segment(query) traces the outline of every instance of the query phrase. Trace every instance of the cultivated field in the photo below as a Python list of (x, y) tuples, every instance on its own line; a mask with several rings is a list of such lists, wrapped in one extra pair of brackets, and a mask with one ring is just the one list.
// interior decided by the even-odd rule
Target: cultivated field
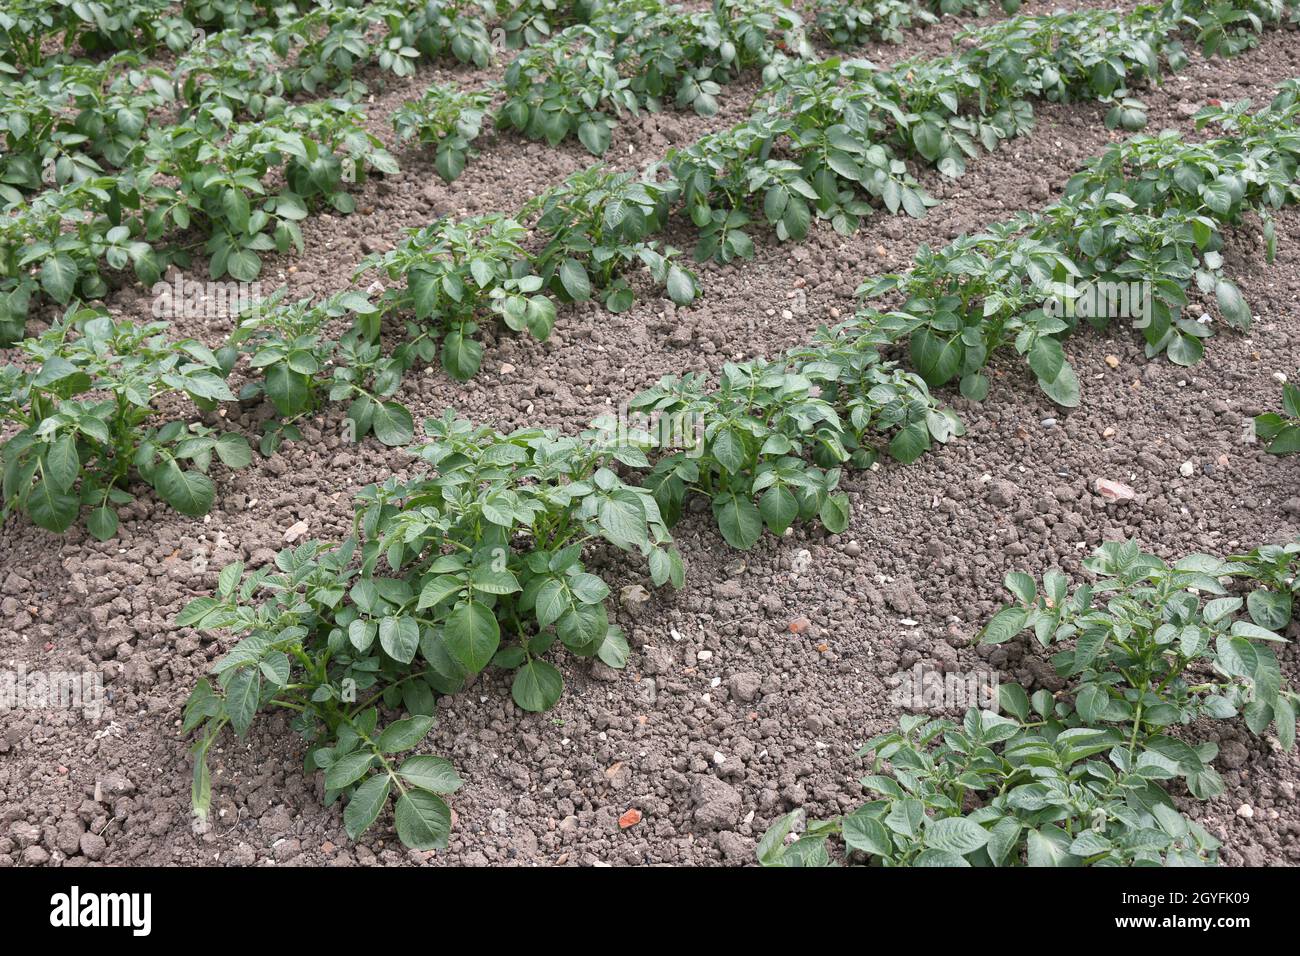
[(1199, 0), (1147, 5), (1027, 0), (1013, 9), (969, 0), (583, 0), (267, 3), (257, 0), (18, 2), (0, 13), (0, 451), (0, 864), (971, 864), (1300, 863), (1299, 757), (1293, 746), (1300, 671), (1291, 611), (1300, 517), (1300, 327), (1300, 2), (1251, 0), (1234, 14)]

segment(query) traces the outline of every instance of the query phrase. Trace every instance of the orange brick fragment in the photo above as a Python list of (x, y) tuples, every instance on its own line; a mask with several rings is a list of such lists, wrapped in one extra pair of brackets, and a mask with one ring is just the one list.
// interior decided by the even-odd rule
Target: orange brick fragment
[(631, 808), (619, 817), (619, 825), (621, 829), (626, 829), (639, 823), (642, 818), (642, 814), (637, 808)]

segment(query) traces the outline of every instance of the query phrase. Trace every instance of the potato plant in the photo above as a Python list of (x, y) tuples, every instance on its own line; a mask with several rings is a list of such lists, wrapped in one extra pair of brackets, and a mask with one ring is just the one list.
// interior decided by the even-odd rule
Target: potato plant
[[(1004, 684), (999, 690), (1000, 713), (970, 709), (961, 724), (920, 715), (902, 717), (898, 730), (871, 739), (858, 753), (873, 759), (863, 785), (874, 798), (842, 817), (810, 824), (794, 842), (787, 841), (799, 820), (797, 812), (778, 820), (759, 843), (758, 856), (763, 865), (802, 866), (829, 864), (828, 838), (838, 835), (851, 859), (882, 866), (968, 866), (1197, 865), (1217, 863), (1218, 840), (1177, 811), (1164, 786), (1178, 779), (1200, 800), (1224, 791), (1213, 765), (1217, 744), (1185, 738), (1198, 719), (1240, 719), (1257, 735), (1272, 727), (1284, 750), (1293, 749), (1297, 693), (1284, 686), (1272, 646), (1283, 638), (1251, 616), (1242, 616), (1243, 600), (1228, 593), (1222, 582), (1244, 571), (1242, 562), (1195, 554), (1170, 565), (1129, 541), (1103, 544), (1084, 564), (1097, 580), (1071, 590), (1065, 574), (1050, 570), (1039, 583), (1023, 572), (1010, 572), (1005, 583), (1017, 602), (995, 613), (979, 636), (983, 644), (1003, 643), (1028, 630), (1043, 648), (1061, 647), (1051, 661), (1066, 685), (1055, 693)], [(1261, 549), (1253, 561), (1286, 563), (1286, 550)]]
[(667, 187), (630, 172), (612, 173), (598, 166), (573, 175), (524, 206), (523, 216), (535, 219), (535, 231), (547, 240), (541, 249), (530, 256), (530, 268), (543, 279), (544, 288), (560, 301), (583, 301), (600, 294), (608, 311), (619, 313), (631, 307), (635, 296), (623, 273), (629, 267), (642, 263), (675, 304), (688, 305), (700, 290), (695, 273), (674, 261), (679, 251), (669, 246), (661, 250), (650, 237), (664, 229), (670, 195)]
[[(446, 814), (437, 787), (458, 785), (449, 766), (416, 756), (394, 769), (384, 755), (412, 748), (431, 728), (436, 695), (456, 693), (469, 678), (492, 666), (511, 672), (511, 697), (524, 711), (548, 710), (563, 692), (562, 675), (545, 657), (557, 640), (571, 654), (621, 668), (628, 657), (628, 643), (605, 609), (610, 586), (585, 566), (584, 557), (593, 541), (646, 557), (653, 583), (681, 585), (684, 568), (650, 493), (622, 481), (612, 468), (619, 459), (640, 465), (645, 459), (636, 450), (583, 442), (533, 428), (503, 435), (449, 414), (424, 425), (433, 442), (416, 450), (428, 474), (404, 484), (392, 479), (360, 493), (353, 535), (339, 547), (311, 542), (280, 554), (277, 575), (268, 567), (247, 575), (239, 563), (222, 570), (216, 595), (191, 602), (177, 621), (182, 626), (231, 631), (243, 637), (212, 669), (217, 683), (200, 682), (187, 706), (186, 729), (196, 730), (195, 808), (205, 813), (210, 789), (205, 753), (227, 724), (242, 736), (260, 710), (283, 706), (296, 712), (295, 726), (311, 742), (307, 770), (324, 769), (327, 801), (346, 795), (345, 823), (354, 837), (374, 821), (391, 792), (397, 792), (397, 834), (409, 847), (426, 848), (446, 839)], [(377, 706), (407, 713), (376, 738)], [(425, 827), (402, 816), (426, 810), (442, 823)], [(409, 797), (410, 786), (429, 791), (429, 796)]]
[(50, 63), (31, 69), (19, 78), (0, 77), (0, 132), (4, 138), (4, 152), (0, 159), (0, 197), (11, 205), (34, 192), (92, 178), (126, 166), (145, 137), (147, 117), (172, 99), (171, 81), (162, 69), (146, 67), (135, 53), (119, 53), (99, 63)]
[(433, 146), (435, 151), (434, 166), (439, 176), (448, 184), (458, 178), (475, 152), (472, 145), (481, 134), (493, 96), (492, 90), (477, 90), (463, 91), (441, 86), (431, 86), (419, 100), (407, 102), (393, 114), (393, 125), (401, 142), (416, 140), (421, 144)]
[(611, 53), (601, 47), (596, 29), (576, 24), (549, 40), (525, 51), (509, 65), (502, 80), (506, 99), (495, 117), (499, 128), (516, 130), (531, 139), (544, 140), (553, 148), (573, 134), (592, 155), (602, 155), (608, 147), (614, 123), (613, 115), (636, 114), (639, 108), (628, 78), (620, 76)]
[[(306, 625), (340, 604), (348, 578), (348, 550), (329, 550), (314, 542), (280, 553), (276, 566), (245, 576), (242, 564), (228, 565), (220, 574), (216, 596), (192, 601), (178, 619), (178, 624), (238, 629), (248, 635), (212, 666), (212, 679), (200, 679), (185, 706), (181, 730), (197, 733), (191, 796), (194, 813), (205, 821), (211, 804), (211, 778), (206, 752), (229, 725), (240, 736), (247, 732), (259, 711), (275, 708), (292, 712), (294, 727), (311, 743), (306, 769), (324, 771), (327, 804), (347, 797), (343, 823), (354, 839), (372, 825), (395, 794), (394, 819), (399, 838), (411, 848), (426, 850), (445, 846), (450, 829), (450, 812), (443, 798), (462, 784), (449, 762), (431, 755), (409, 756), (396, 767), (393, 756), (416, 747), (434, 725), (432, 692), (418, 672), (407, 681), (380, 683), (384, 675), (376, 660), (353, 660), (345, 649), (332, 664), (327, 648), (308, 645)], [(379, 703), (394, 695), (406, 701), (411, 715), (389, 722), (379, 731)], [(356, 675), (330, 683), (331, 671)], [(357, 691), (367, 694), (358, 702)]]
[(1245, 579), (1253, 588), (1246, 598), (1246, 608), (1252, 622), (1271, 631), (1285, 632), (1293, 619), (1295, 596), (1300, 587), (1297, 583), (1297, 573), (1300, 569), (1300, 540), (1284, 544), (1264, 545), (1246, 553), (1233, 555), (1228, 558), (1231, 574)]
[(463, 381), (478, 373), (484, 346), (473, 337), (484, 314), (497, 314), (513, 331), (525, 330), (544, 341), (555, 321), (554, 303), (542, 293), (543, 279), (533, 273), (522, 243), (526, 232), (518, 222), (494, 213), (456, 222), (444, 219), (426, 228), (415, 231), (392, 251), (367, 258), (358, 269), (358, 275), (375, 268), (392, 280), (404, 280), (404, 286), (390, 286), (380, 299), (381, 312), (367, 319), (361, 327), (366, 341), (378, 342), (381, 317), (400, 312), (414, 317), (407, 324), (407, 338), (393, 356), (404, 369), (440, 356), (443, 368), (454, 378)]
[[(1103, 544), (1083, 565), (1099, 580), (1067, 594), (1068, 582), (1060, 572), (1048, 573), (1040, 591), (1028, 575), (1014, 571), (1005, 582), (1018, 601), (995, 614), (980, 636), (983, 644), (1001, 643), (1028, 629), (1044, 648), (1074, 642), (1051, 658), (1058, 674), (1072, 683), (1075, 715), (1087, 726), (1113, 725), (1123, 730), (1132, 750), (1168, 740), (1166, 728), (1185, 726), (1200, 718), (1242, 718), (1252, 733), (1263, 734), (1271, 725), (1285, 751), (1294, 746), (1296, 705), (1300, 696), (1284, 687), (1272, 644), (1284, 642), (1277, 633), (1240, 614), (1246, 601), (1229, 593), (1219, 579), (1235, 572), (1231, 563), (1203, 555), (1191, 555), (1172, 565), (1141, 551), (1134, 540)], [(1179, 773), (1193, 794), (1206, 799), (1219, 793), (1223, 786), (1213, 769), (1188, 759), (1177, 761)]]
[(231, 469), (247, 466), (252, 456), (243, 436), (177, 420), (157, 423), (159, 401), (173, 393), (186, 396), (202, 409), (214, 409), (217, 402), (234, 399), (224, 380), (225, 371), (215, 355), (196, 340), (167, 340), (165, 323), (132, 324), (93, 309), (72, 308), (41, 337), (23, 341), (22, 351), (35, 370), (6, 366), (0, 373), (0, 413), (6, 423), (19, 429), (2, 446), (4, 515), (17, 510), (48, 531), (65, 532), (88, 507), (86, 527), (100, 541), (115, 536), (119, 524), (116, 507), (133, 500), (129, 485), (135, 477), (150, 485), (162, 500), (185, 516), (198, 517), (210, 511), (216, 487), (209, 473), (214, 460)]
[[(283, 303), (283, 288), (242, 314), (226, 348), (231, 352), (249, 354), (248, 368), (253, 374), (240, 390), (239, 399), (248, 401), (264, 395), (274, 407), (278, 417), (267, 420), (259, 450), (269, 457), (284, 440), (301, 440), (296, 420), (320, 408), (326, 396), (333, 402), (349, 401), (347, 414), (353, 441), (373, 434), (381, 443), (391, 446), (407, 444), (414, 436), (414, 424), (407, 409), (389, 399), (400, 382), (400, 370), (393, 359), (382, 356), (378, 345), (360, 338), (364, 319), (377, 313), (379, 308), (358, 292), (342, 292), (316, 303), (309, 300)], [(332, 338), (330, 324), (347, 316), (355, 316), (353, 327), (340, 338)]]
[(1286, 382), (1283, 386), (1281, 412), (1265, 412), (1255, 417), (1254, 428), (1256, 437), (1264, 441), (1268, 452), (1275, 455), (1288, 455), (1300, 450), (1300, 390), (1293, 384)]
[[(960, 723), (918, 715), (901, 717), (898, 730), (871, 739), (858, 754), (873, 757), (862, 784), (874, 797), (850, 813), (830, 820), (811, 822), (793, 843), (786, 840), (802, 820), (802, 810), (785, 815), (764, 834), (756, 853), (763, 866), (830, 866), (829, 837), (840, 837), (851, 860), (879, 866), (1113, 866), (1158, 865), (1202, 866), (1216, 864), (1219, 842), (1199, 824), (1180, 813), (1158, 782), (1163, 776), (1159, 762), (1134, 763), (1117, 733), (1083, 727), (1067, 728), (1053, 720), (1049, 699), (1035, 694), (1033, 712), (1023, 705), (1028, 696), (1017, 684), (1002, 687), (1003, 700), (1025, 712), (1011, 717), (971, 708)], [(894, 774), (881, 772), (887, 761)], [(977, 809), (965, 810), (974, 799)]]
[[(7, 215), (0, 218), (0, 341), (20, 338), (34, 300), (44, 297), (60, 304), (103, 297), (109, 288), (102, 266), (118, 271), (130, 267), (142, 284), (153, 285), (169, 263), (188, 264), (189, 251), (170, 242), (182, 230), (197, 229), (206, 239), (210, 277), (252, 281), (260, 275), (263, 255), (303, 249), (300, 222), (324, 203), (345, 214), (356, 209), (351, 190), (373, 172), (396, 173), (397, 165), (378, 139), (364, 130), (360, 109), (341, 101), (321, 101), (285, 108), (270, 119), (229, 125), (229, 114), (217, 109), (192, 113), (185, 124), (153, 129), (119, 154), (124, 170), (91, 176), (87, 165), (67, 167), (60, 175), (60, 159), (53, 162), (53, 177), (68, 180), (27, 198), (19, 195)], [(88, 132), (99, 128), (97, 120), (86, 120)]]
[[(914, 461), (934, 440), (945, 442), (965, 431), (953, 412), (939, 409), (921, 380), (881, 362), (877, 351), (858, 342), (828, 334), (813, 345), (793, 352), (787, 362), (727, 364), (717, 390), (707, 390), (698, 376), (668, 377), (630, 401), (628, 411), (676, 426), (683, 448), (666, 450), (644, 478), (669, 526), (676, 524), (689, 497), (698, 494), (708, 499), (722, 536), (734, 549), (750, 549), (766, 529), (780, 538), (795, 521), (817, 518), (830, 533), (841, 533), (848, 525), (850, 507), (847, 495), (837, 490), (843, 467), (866, 468), (876, 461), (879, 442), (900, 462)], [(611, 426), (598, 418), (596, 428)]]
[(33, 300), (46, 299), (65, 306), (76, 300), (92, 300), (104, 296), (109, 289), (106, 266), (117, 271), (130, 268), (142, 283), (156, 283), (172, 256), (159, 250), (147, 240), (147, 226), (132, 208), (141, 202), (141, 188), (148, 182), (148, 173), (123, 173), (113, 176), (103, 176), (72, 182), (37, 194), (10, 207), (7, 215), (0, 216), (0, 344), (9, 344), (22, 339)]

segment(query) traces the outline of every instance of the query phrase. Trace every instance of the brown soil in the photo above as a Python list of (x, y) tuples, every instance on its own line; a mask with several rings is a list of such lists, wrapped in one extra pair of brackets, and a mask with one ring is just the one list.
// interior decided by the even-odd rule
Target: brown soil
[[(211, 590), (226, 561), (268, 562), (290, 524), (305, 520), (313, 538), (343, 534), (357, 488), (411, 467), (407, 452), (343, 442), (339, 410), (308, 422), (306, 440), (221, 482), (213, 514), (196, 523), (144, 498), (126, 510), (119, 539), (99, 544), (79, 529), (55, 538), (14, 517), (0, 527), (0, 667), (102, 673), (110, 700), (98, 721), (68, 711), (0, 712), (0, 863), (306, 864), (752, 863), (754, 842), (775, 817), (798, 805), (825, 816), (861, 802), (855, 747), (897, 721), (890, 681), (918, 661), (953, 671), (991, 669), (1028, 685), (1052, 679), (1045, 659), (1014, 644), (976, 650), (971, 639), (999, 601), (1007, 569), (1080, 571), (1080, 560), (1101, 540), (1133, 535), (1162, 556), (1231, 551), (1300, 532), (1300, 458), (1277, 459), (1242, 441), (1251, 416), (1278, 403), (1277, 371), (1294, 374), (1300, 349), (1300, 210), (1278, 217), (1279, 260), (1267, 267), (1253, 227), (1235, 234), (1226, 258), (1259, 320), (1249, 338), (1221, 332), (1193, 370), (1145, 361), (1134, 335), (1083, 335), (1066, 346), (1085, 388), (1081, 408), (1062, 415), (1015, 361), (997, 362), (992, 397), (979, 406), (950, 395), (970, 434), (913, 464), (849, 476), (853, 523), (838, 537), (805, 526), (742, 555), (727, 549), (708, 520), (690, 515), (676, 531), (690, 570), (684, 591), (658, 594), (635, 615), (618, 612), (635, 652), (625, 672), (560, 659), (568, 689), (554, 711), (535, 716), (516, 709), (501, 675), (488, 673), (468, 692), (442, 701), (428, 749), (451, 758), (464, 778), (449, 850), (427, 855), (402, 849), (384, 820), (356, 845), (346, 839), (339, 810), (320, 805), (320, 781), (301, 773), (302, 746), (283, 720), (271, 716), (212, 755), (215, 817), (208, 832), (193, 832), (188, 808), (190, 760), (178, 713), (194, 682), (229, 643), (171, 625), (184, 603)], [(449, 407), (503, 428), (529, 423), (574, 430), (668, 372), (717, 371), (726, 360), (778, 353), (854, 307), (853, 289), (864, 276), (905, 268), (917, 248), (1051, 201), (1077, 166), (1111, 140), (1097, 105), (1040, 105), (1034, 134), (976, 162), (955, 184), (927, 174), (925, 184), (943, 202), (922, 222), (878, 216), (850, 240), (820, 228), (801, 246), (762, 240), (755, 262), (701, 269), (704, 297), (689, 309), (648, 297), (620, 316), (592, 307), (564, 310), (550, 341), (492, 336), (481, 376), (462, 386), (436, 372), (411, 378), (401, 396), (421, 418)], [(367, 215), (309, 220), (307, 256), (268, 264), (301, 295), (341, 289), (366, 246), (379, 247), (437, 214), (504, 210), (589, 161), (579, 145), (553, 150), (502, 137), (449, 188), (412, 154), (394, 182), (366, 186)], [(1231, 724), (1217, 730), (1226, 795), (1183, 807), (1222, 840), (1230, 864), (1300, 863), (1299, 759)], [(1146, 95), (1153, 128), (1182, 128), (1205, 98), (1265, 100), (1275, 82), (1300, 74), (1300, 46), (1294, 32), (1267, 34), (1259, 48), (1230, 63), (1201, 61)], [(624, 123), (610, 153), (632, 165), (744, 114), (754, 83), (728, 89), (724, 114), (708, 120), (672, 113)], [(880, 61), (946, 48), (951, 23), (868, 54)], [(1089, 490), (1097, 476), (1123, 480), (1138, 490), (1136, 502), (1108, 505)], [(144, 315), (150, 303), (142, 290), (123, 288), (108, 303), (116, 312)], [(229, 320), (179, 322), (179, 331), (219, 343)], [(619, 584), (643, 581), (644, 569), (620, 563), (610, 569)], [(1282, 654), (1284, 673), (1300, 683), (1300, 657), (1290, 644)], [(262, 411), (230, 413), (252, 435)], [(635, 806), (645, 817), (622, 831), (616, 818)], [(792, 635), (787, 622), (800, 616), (812, 626)]]

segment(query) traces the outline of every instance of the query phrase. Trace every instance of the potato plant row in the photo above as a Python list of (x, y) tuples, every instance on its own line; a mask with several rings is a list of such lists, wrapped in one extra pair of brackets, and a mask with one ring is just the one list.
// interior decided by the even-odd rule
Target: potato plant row
[[(327, 73), (346, 77), (358, 63), (377, 62), (387, 70), (399, 60), (407, 65), (393, 71), (408, 76), (410, 63), (420, 56), (432, 58), (451, 57), (485, 66), (491, 56), (491, 32), (497, 31), (506, 45), (515, 49), (543, 38), (587, 13), (588, 0), (508, 0), (499, 5), (491, 0), (424, 0), (417, 4), (398, 4), (380, 0), (335, 0), (321, 4), (300, 0), (124, 0), (11, 0), (0, 14), (0, 72), (15, 72), (62, 58), (63, 54), (47, 54), (46, 48), (69, 50), (77, 47), (90, 56), (120, 51), (185, 53), (210, 30), (218, 30), (216, 48), (231, 51), (242, 41), (265, 65), (286, 66), (288, 49), (301, 44), (307, 48), (308, 69), (290, 72), (298, 76)], [(376, 45), (368, 36), (378, 24), (384, 33)], [(392, 58), (388, 63), (378, 59), (386, 53)]]
[[(112, 271), (130, 270), (145, 286), (156, 283), (170, 264), (188, 265), (190, 253), (181, 237), (198, 236), (208, 257), (210, 277), (252, 281), (260, 274), (263, 254), (303, 248), (300, 223), (311, 210), (326, 205), (347, 214), (356, 207), (350, 190), (374, 171), (394, 174), (398, 166), (379, 140), (364, 129), (361, 109), (343, 100), (324, 100), (289, 106), (271, 118), (232, 123), (226, 115), (204, 109), (188, 114), (184, 123), (151, 128), (122, 155), (121, 169), (103, 170), (93, 158), (62, 156), (46, 169), (66, 173), (66, 181), (30, 195), (15, 194), (0, 221), (0, 340), (10, 342), (22, 337), (32, 301), (43, 297), (63, 305), (104, 297)], [(122, 145), (120, 131), (104, 129), (103, 116), (91, 107), (80, 117), (103, 131), (102, 152), (111, 153)], [(12, 179), (28, 180), (37, 167), (10, 156), (13, 176), (5, 192), (19, 193)]]
[(1113, 146), (1068, 182), (1063, 200), (934, 250), (923, 246), (909, 272), (872, 279), (858, 290), (868, 298), (888, 293), (903, 301), (892, 311), (866, 307), (855, 316), (854, 327), (884, 344), (906, 341), (912, 364), (933, 387), (959, 380), (963, 396), (982, 401), (990, 385), (982, 370), (998, 350), (1012, 348), (1026, 359), (1044, 393), (1063, 407), (1079, 405), (1079, 382), (1063, 351), (1061, 339), (1085, 322), (1100, 329), (1123, 317), (1142, 331), (1148, 359), (1164, 354), (1178, 366), (1197, 363), (1214, 328), (1211, 314), (1187, 314), (1192, 286), (1215, 301), (1222, 319), (1235, 330), (1248, 331), (1252, 314), (1238, 287), (1223, 274), (1222, 227), (1239, 225), (1249, 212), (1260, 216), (1270, 263), (1276, 250), (1272, 212), (1300, 200), (1300, 80), (1285, 82), (1270, 105), (1252, 112), (1248, 101), (1207, 106), (1195, 116), (1198, 127), (1219, 124), (1223, 136), (1190, 144), (1174, 131), (1132, 138)]
[[(1298, 544), (1265, 547), (1224, 560), (1199, 553), (1169, 564), (1130, 541), (1103, 543), (1083, 565), (1095, 580), (1072, 589), (1066, 574), (1049, 570), (1038, 583), (1025, 572), (1011, 572), (1004, 583), (1016, 601), (995, 614), (979, 637), (982, 644), (1000, 644), (1029, 631), (1041, 648), (1059, 648), (1051, 659), (1063, 688), (1029, 694), (1017, 684), (999, 686), (997, 710), (971, 708), (960, 723), (918, 715), (902, 717), (897, 730), (869, 739), (857, 755), (871, 760), (862, 784), (872, 797), (846, 816), (805, 823), (799, 810), (778, 820), (757, 846), (758, 860), (766, 866), (817, 866), (830, 864), (829, 840), (839, 838), (849, 862), (884, 866), (1199, 866), (1217, 863), (1220, 844), (1205, 828), (1179, 811), (1166, 787), (1177, 781), (1196, 799), (1207, 800), (1225, 791), (1213, 764), (1219, 745), (1203, 738), (1205, 721), (1239, 719), (1257, 736), (1272, 728), (1284, 751), (1293, 749), (1299, 694), (1285, 685), (1274, 649), (1291, 620)], [(1245, 598), (1229, 589), (1237, 581), (1252, 589)]]

